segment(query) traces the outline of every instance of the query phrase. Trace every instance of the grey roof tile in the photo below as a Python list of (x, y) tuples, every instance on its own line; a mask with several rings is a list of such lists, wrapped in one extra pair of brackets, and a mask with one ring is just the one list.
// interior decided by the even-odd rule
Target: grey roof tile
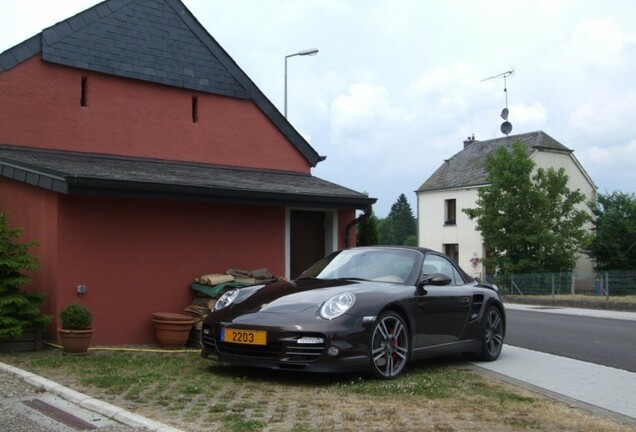
[(86, 24), (86, 25), (90, 25), (98, 21), (99, 21), (100, 18), (96, 11), (92, 8), (80, 13), (82, 18)]
[[(132, 1), (106, 2), (55, 25), (43, 31), (43, 56), (44, 60), (101, 72), (108, 70), (117, 75), (144, 79), (149, 81), (173, 85), (176, 80), (182, 81), (178, 87), (242, 98), (248, 98), (249, 94), (241, 83), (222, 65), (214, 54), (193, 32), (167, 1), (130, 0)], [(180, 72), (180, 76), (173, 76), (168, 84), (163, 82), (157, 70), (176, 72), (175, 66), (179, 63), (201, 65), (197, 68), (189, 67), (190, 74)], [(136, 72), (146, 72), (130, 76), (128, 69), (118, 70), (115, 61), (134, 64), (143, 62), (143, 68)], [(82, 21), (89, 21), (90, 25), (81, 26)], [(92, 21), (96, 13), (98, 20)], [(170, 51), (172, 56), (163, 54)], [(86, 52), (90, 44), (92, 50)]]
[(41, 52), (41, 40), (40, 35), (35, 35), (19, 44), (1, 53), (0, 54), (0, 74), (12, 68), (31, 57)]
[(38, 36), (40, 35), (36, 35), (32, 37), (23, 42), (30, 50), (33, 56), (41, 51), (41, 38)]
[(74, 33), (74, 31), (67, 21), (62, 21), (55, 26), (55, 31), (59, 39), (63, 39), (70, 35)]
[(109, 15), (115, 10), (111, 10), (108, 6), (107, 3), (101, 3), (95, 6), (95, 10), (99, 16), (103, 18), (104, 17)]
[(542, 131), (528, 133), (481, 141), (476, 141), (468, 145), (461, 151), (445, 161), (416, 191), (420, 192), (480, 186), (486, 184), (486, 178), (487, 174), (484, 168), (486, 156), (500, 147), (512, 148), (513, 143), (518, 140), (527, 148), (529, 155), (536, 149), (568, 153), (572, 151)]
[(1, 57), (0, 55), (0, 71), (5, 71), (10, 69), (14, 67), (19, 63), (13, 54), (14, 53), (9, 53), (5, 52)]
[(10, 167), (11, 178), (21, 181), (27, 181), (16, 173), (22, 171), (36, 174), (49, 181), (53, 180), (64, 186), (66, 193), (87, 194), (101, 190), (117, 195), (117, 191), (135, 191), (141, 196), (171, 198), (187, 197), (212, 200), (234, 198), (249, 202), (255, 199), (265, 202), (283, 201), (305, 205), (329, 205), (337, 207), (363, 208), (377, 201), (363, 194), (307, 174), (276, 171), (245, 169), (151, 159), (113, 156), (39, 149), (0, 145), (0, 171), (5, 175), (4, 167)]
[(21, 62), (31, 57), (33, 54), (30, 48), (25, 44), (22, 44), (17, 46), (13, 54), (18, 62)]

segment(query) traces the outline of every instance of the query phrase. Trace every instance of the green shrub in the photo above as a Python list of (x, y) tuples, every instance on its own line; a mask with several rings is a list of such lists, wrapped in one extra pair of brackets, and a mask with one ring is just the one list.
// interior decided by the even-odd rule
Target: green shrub
[(92, 321), (92, 313), (85, 307), (78, 304), (70, 304), (61, 310), (60, 315), (61, 325), (63, 329), (70, 330), (84, 330), (90, 328)]
[(20, 242), (14, 241), (22, 235), (22, 229), (10, 229), (6, 214), (0, 211), (0, 341), (7, 341), (19, 337), (26, 329), (44, 330), (52, 320), (52, 316), (41, 314), (41, 306), (45, 298), (44, 294), (24, 292), (20, 289), (24, 285), (30, 283), (31, 279), (22, 272), (38, 270), (38, 258), (28, 253), (29, 248), (36, 246), (37, 242)]

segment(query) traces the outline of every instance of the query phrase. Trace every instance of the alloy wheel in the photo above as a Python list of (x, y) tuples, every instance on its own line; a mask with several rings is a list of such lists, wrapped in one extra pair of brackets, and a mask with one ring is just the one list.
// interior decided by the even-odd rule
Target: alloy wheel
[(487, 357), (489, 360), (493, 360), (497, 358), (501, 351), (503, 343), (503, 321), (499, 310), (495, 307), (491, 307), (488, 312), (485, 325), (484, 342), (485, 348), (487, 352)]
[(409, 339), (407, 327), (401, 317), (393, 312), (389, 312), (381, 316), (375, 326), (373, 331), (372, 342), (372, 371), (374, 376), (385, 379), (392, 379), (397, 377), (404, 369), (408, 360), (409, 348)]

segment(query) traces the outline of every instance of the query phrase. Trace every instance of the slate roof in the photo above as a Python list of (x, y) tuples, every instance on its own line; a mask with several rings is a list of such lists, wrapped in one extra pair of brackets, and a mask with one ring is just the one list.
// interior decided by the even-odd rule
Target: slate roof
[(529, 155), (538, 150), (566, 153), (572, 153), (572, 151), (542, 131), (537, 131), (528, 133), (481, 141), (475, 141), (469, 144), (461, 151), (445, 161), (420, 187), (417, 192), (431, 191), (480, 186), (486, 184), (486, 172), (484, 167), (486, 156), (500, 147), (504, 147), (510, 150), (514, 142), (518, 140), (526, 147)]
[(180, 0), (107, 0), (97, 5), (46, 29), (40, 33), (0, 54), (0, 73), (7, 71), (24, 61), (36, 55), (48, 62), (112, 75), (236, 98), (251, 99), (270, 119), (306, 159), (311, 166), (315, 166), (323, 159), (289, 123), (284, 117), (197, 20)]
[(364, 209), (377, 201), (363, 194), (307, 174), (275, 171), (245, 169), (150, 159), (30, 148), (0, 145), (0, 175), (49, 190), (68, 195), (84, 195), (163, 199), (197, 200), (251, 204), (292, 205), (303, 207), (355, 208)]

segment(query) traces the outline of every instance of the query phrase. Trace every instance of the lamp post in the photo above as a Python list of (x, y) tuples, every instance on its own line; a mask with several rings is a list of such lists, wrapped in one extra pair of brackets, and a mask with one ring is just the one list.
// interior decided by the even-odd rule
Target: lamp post
[(315, 48), (311, 48), (313, 49), (308, 49), (300, 51), (296, 53), (285, 56), (285, 65), (284, 88), (284, 113), (285, 119), (287, 116), (287, 60), (289, 57), (300, 56), (312, 56), (318, 54), (319, 50)]

